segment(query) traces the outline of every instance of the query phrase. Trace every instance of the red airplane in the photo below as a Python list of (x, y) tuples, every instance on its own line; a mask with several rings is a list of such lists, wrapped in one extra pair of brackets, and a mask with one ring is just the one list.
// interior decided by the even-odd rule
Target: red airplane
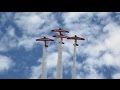
[(60, 34), (61, 36), (63, 31), (64, 32), (68, 33), (70, 32), (61, 28), (57, 28), (59, 29), (50, 30), (53, 32), (59, 32)]
[[(59, 29), (50, 30), (53, 32), (59, 32), (61, 34), (52, 36), (54, 37), (61, 38), (61, 41), (63, 41), (63, 38), (67, 38), (67, 36), (65, 36), (61, 33), (64, 32), (68, 33), (70, 32), (61, 28), (57, 28)], [(64, 42), (61, 43), (64, 44)]]
[(75, 40), (75, 44), (72, 45), (80, 46), (77, 44), (77, 40), (86, 40), (83, 38), (79, 37), (78, 38), (76, 34), (74, 37), (69, 37), (66, 39), (71, 39)]
[(45, 43), (45, 47), (48, 47), (47, 42), (48, 41), (54, 41), (54, 40), (49, 38), (43, 37), (44, 38), (36, 39), (36, 41), (44, 41)]

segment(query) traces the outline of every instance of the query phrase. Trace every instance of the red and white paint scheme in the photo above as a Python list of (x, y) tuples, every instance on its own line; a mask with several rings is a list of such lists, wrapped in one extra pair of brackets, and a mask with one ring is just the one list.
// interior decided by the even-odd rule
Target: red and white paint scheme
[(44, 38), (36, 39), (36, 41), (41, 41), (45, 42), (45, 47), (48, 47), (47, 42), (50, 41), (54, 41), (54, 40), (49, 38), (43, 37)]
[(74, 45), (79, 46), (77, 43), (77, 40), (86, 40), (83, 38), (79, 37), (78, 38), (76, 34), (74, 37), (69, 37), (66, 39), (71, 39), (75, 40), (75, 41)]

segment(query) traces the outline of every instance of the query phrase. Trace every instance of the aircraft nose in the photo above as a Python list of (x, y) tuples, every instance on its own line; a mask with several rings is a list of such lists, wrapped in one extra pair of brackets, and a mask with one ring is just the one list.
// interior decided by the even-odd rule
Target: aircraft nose
[(81, 40), (85, 40), (83, 37)]

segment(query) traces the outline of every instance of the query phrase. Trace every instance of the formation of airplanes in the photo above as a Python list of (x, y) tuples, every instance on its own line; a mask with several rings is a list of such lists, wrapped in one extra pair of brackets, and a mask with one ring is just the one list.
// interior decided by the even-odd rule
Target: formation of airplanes
[[(79, 37), (76, 35), (72, 37), (69, 37), (62, 34), (64, 31), (64, 33), (68, 33), (70, 32), (61, 28), (56, 29), (50, 31), (52, 32), (56, 32), (60, 34), (56, 35), (55, 35), (52, 37), (61, 38), (61, 42), (58, 42), (64, 44), (63, 39), (64, 38), (68, 39), (69, 40), (75, 40), (75, 41), (74, 45), (79, 46), (77, 43), (77, 40), (86, 40), (83, 38)], [(54, 40), (49, 38), (43, 37), (44, 38), (36, 39), (36, 41), (43, 41), (45, 43), (45, 47), (48, 47), (47, 42), (50, 41), (54, 41)]]

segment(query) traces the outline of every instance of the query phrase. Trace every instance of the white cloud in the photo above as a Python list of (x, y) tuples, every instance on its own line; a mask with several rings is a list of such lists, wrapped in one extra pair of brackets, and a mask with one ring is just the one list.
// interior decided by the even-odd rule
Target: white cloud
[[(0, 40), (0, 47), (1, 45), (0, 50), (1, 52), (10, 50), (14, 48), (17, 48), (22, 47), (26, 49), (24, 50), (32, 50), (34, 47), (36, 43), (35, 39), (43, 36), (44, 36), (44, 35), (49, 37), (51, 35), (47, 35), (49, 34), (51, 29), (53, 29), (53, 27), (57, 27), (60, 25), (57, 22), (57, 21), (54, 16), (55, 15), (50, 12), (44, 12), (40, 13), (34, 12), (27, 12), (23, 13), (19, 12), (20, 13), (15, 13), (13, 18), (13, 22), (18, 26), (20, 31), (19, 31), (12, 25), (11, 27), (11, 23), (8, 27), (4, 27), (7, 32), (3, 35), (4, 34), (0, 31), (3, 36)], [(4, 26), (6, 22), (8, 22), (10, 19), (12, 15), (12, 13), (4, 13), (6, 14), (2, 14), (2, 18), (3, 17), (1, 21), (2, 26)], [(17, 37), (16, 33), (14, 32), (21, 33), (22, 35), (21, 37)], [(1, 27), (0, 29), (2, 29)]]
[(0, 73), (3, 72), (8, 71), (14, 64), (15, 66), (15, 64), (11, 58), (3, 55), (0, 55)]
[(65, 13), (64, 12), (63, 17), (65, 24), (67, 23), (68, 24), (73, 23), (79, 21), (81, 20), (78, 18), (86, 16), (88, 18), (92, 16), (93, 14), (94, 13), (84, 12), (67, 12), (69, 13)]
[(30, 78), (31, 79), (40, 79), (41, 71), (41, 66), (33, 66), (32, 68), (32, 72)]
[(10, 26), (7, 28), (6, 27), (6, 31), (7, 31), (0, 40), (0, 47), (1, 45), (0, 50), (0, 51), (4, 52), (2, 51), (7, 51), (13, 48), (17, 47), (17, 41), (18, 39), (16, 35), (15, 36), (15, 31), (14, 27)]
[[(58, 26), (56, 21), (52, 13), (47, 12), (37, 13), (33, 12), (35, 13), (26, 12), (28, 13), (17, 13), (15, 17), (15, 21), (18, 26), (23, 29), (24, 34), (31, 35), (38, 35), (44, 33), (42, 32), (48, 33), (50, 33), (45, 31), (48, 31), (51, 27), (56, 26)], [(46, 27), (45, 25), (46, 23)]]
[(112, 78), (115, 79), (120, 79), (120, 73), (116, 73), (112, 75)]
[[(103, 74), (102, 73), (98, 73), (98, 72), (95, 67), (94, 65), (87, 63), (85, 65), (81, 66), (82, 67), (78, 69), (81, 69), (79, 70), (78, 71), (77, 78), (80, 79), (104, 79), (105, 78)], [(86, 71), (83, 73), (83, 71), (80, 71), (82, 70)]]
[(14, 20), (15, 20), (16, 25), (20, 28), (22, 33), (22, 37), (20, 38), (19, 39), (18, 45), (19, 47), (23, 47), (27, 50), (32, 50), (34, 48), (35, 44), (35, 39), (41, 37), (46, 36), (50, 37), (50, 35), (49, 34), (51, 29), (53, 29), (53, 27), (57, 27), (60, 25), (57, 22), (57, 21), (54, 16), (55, 15), (50, 12), (44, 12), (40, 13), (34, 12), (27, 12), (25, 13), (19, 13), (15, 14)]
[[(15, 17), (15, 21), (18, 25), (18, 26), (24, 30), (23, 32), (27, 34), (31, 34), (29, 35), (34, 34), (38, 31), (37, 29), (41, 30), (38, 28), (46, 21), (41, 17), (40, 17), (35, 13), (19, 13), (18, 14), (17, 13)], [(37, 30), (37, 31), (36, 32), (36, 30)]]
[(116, 53), (120, 53), (120, 49), (119, 44), (120, 46), (120, 40), (119, 42), (120, 38), (120, 34), (119, 36), (120, 32), (120, 27), (118, 28), (119, 27), (115, 27), (110, 29), (112, 30), (109, 32), (109, 37), (105, 40), (105, 44), (107, 48), (111, 50), (112, 52)]
[(23, 36), (23, 37), (19, 39), (18, 46), (19, 47), (24, 47), (26, 51), (33, 49), (35, 44), (36, 44), (36, 38), (35, 37), (31, 37)]

